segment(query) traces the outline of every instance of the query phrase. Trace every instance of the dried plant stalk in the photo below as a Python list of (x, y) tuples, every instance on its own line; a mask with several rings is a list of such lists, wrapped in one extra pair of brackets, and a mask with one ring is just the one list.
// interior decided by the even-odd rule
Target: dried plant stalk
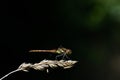
[(8, 76), (9, 75), (18, 71), (23, 71), (28, 72), (30, 68), (31, 70), (31, 68), (37, 70), (42, 70), (40, 71), (45, 70), (46, 70), (48, 74), (49, 70), (47, 69), (52, 68), (62, 67), (63, 69), (67, 69), (73, 67), (74, 64), (78, 62), (77, 61), (67, 60), (68, 61), (64, 60), (59, 60), (61, 61), (53, 60), (42, 60), (41, 62), (33, 64), (29, 63), (23, 63), (17, 68), (19, 69), (17, 69), (13, 71), (12, 71), (1, 78), (0, 79), (1, 80), (2, 80)]
[(70, 68), (76, 63), (77, 63), (77, 61), (67, 60), (69, 61), (61, 60), (60, 61), (54, 60), (44, 60), (38, 63), (33, 64), (29, 63), (24, 63), (20, 65), (18, 69), (24, 71), (29, 71), (30, 68), (32, 68), (36, 70), (45, 70), (49, 68), (52, 68), (61, 67), (65, 69)]
[(21, 71), (17, 69), (17, 70), (12, 71), (7, 74), (1, 78), (0, 79), (1, 80), (2, 80), (11, 74), (16, 72)]

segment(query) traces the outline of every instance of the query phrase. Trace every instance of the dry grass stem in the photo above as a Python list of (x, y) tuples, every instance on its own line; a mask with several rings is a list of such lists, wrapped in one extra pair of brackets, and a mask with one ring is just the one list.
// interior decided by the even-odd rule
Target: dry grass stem
[(32, 68), (36, 70), (48, 70), (48, 68), (52, 68), (61, 67), (64, 69), (70, 68), (73, 67), (74, 64), (78, 62), (77, 61), (67, 60), (69, 61), (61, 60), (60, 61), (54, 60), (44, 60), (38, 63), (33, 64), (29, 63), (24, 63), (19, 66), (18, 70), (27, 71), (29, 71), (30, 68)]
[(59, 60), (61, 61), (53, 60), (43, 60), (38, 63), (33, 64), (29, 63), (23, 63), (17, 68), (19, 69), (17, 69), (13, 71), (12, 71), (1, 78), (0, 79), (1, 80), (2, 80), (11, 74), (16, 72), (19, 71), (23, 71), (28, 72), (30, 68), (31, 70), (31, 68), (37, 70), (42, 70), (40, 71), (45, 70), (46, 70), (48, 74), (49, 70), (49, 68), (53, 68), (62, 67), (63, 69), (67, 69), (73, 67), (74, 64), (78, 62), (77, 61), (67, 60), (68, 61), (64, 60)]

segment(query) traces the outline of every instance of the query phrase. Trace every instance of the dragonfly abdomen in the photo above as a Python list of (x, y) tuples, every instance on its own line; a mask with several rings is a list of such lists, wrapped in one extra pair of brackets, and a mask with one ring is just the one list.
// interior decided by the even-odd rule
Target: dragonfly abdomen
[(31, 50), (28, 52), (46, 52), (55, 53), (57, 51), (55, 50)]

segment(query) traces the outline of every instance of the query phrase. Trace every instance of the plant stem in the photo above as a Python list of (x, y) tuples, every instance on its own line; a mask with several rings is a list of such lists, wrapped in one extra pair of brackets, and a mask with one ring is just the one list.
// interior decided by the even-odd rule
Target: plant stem
[(2, 80), (12, 74), (21, 70), (18, 69), (16, 70), (14, 70), (10, 72), (1, 78), (0, 79), (1, 80)]

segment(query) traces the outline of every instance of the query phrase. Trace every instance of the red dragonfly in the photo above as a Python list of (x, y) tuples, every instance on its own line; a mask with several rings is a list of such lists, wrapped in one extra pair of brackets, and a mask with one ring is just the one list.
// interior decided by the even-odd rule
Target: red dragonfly
[(46, 50), (31, 50), (28, 52), (47, 52), (55, 54), (60, 54), (56, 56), (56, 59), (61, 56), (63, 56), (62, 59), (66, 58), (64, 57), (68, 58), (67, 54), (68, 55), (69, 55), (73, 52), (71, 50), (63, 47), (59, 47), (58, 49)]

